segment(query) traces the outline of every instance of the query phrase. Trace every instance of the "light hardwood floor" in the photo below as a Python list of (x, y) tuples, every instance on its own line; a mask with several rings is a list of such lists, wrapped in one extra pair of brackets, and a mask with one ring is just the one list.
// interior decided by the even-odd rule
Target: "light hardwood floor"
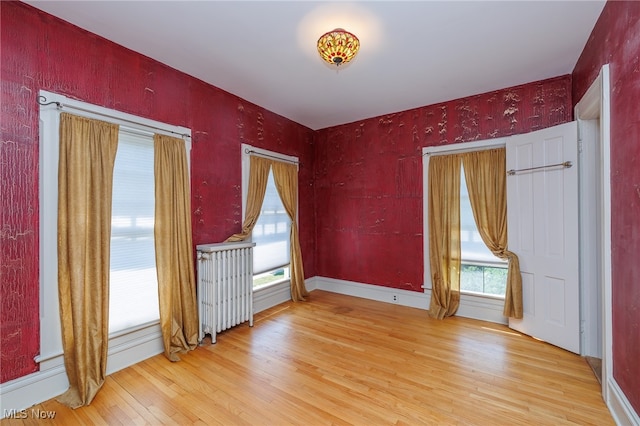
[(183, 356), (181, 362), (171, 363), (160, 355), (109, 376), (102, 390), (90, 406), (71, 411), (52, 399), (33, 408), (56, 412), (54, 420), (3, 420), (1, 424), (95, 424), (320, 425), (607, 425), (614, 423), (601, 397), (599, 385), (584, 358), (512, 331), (505, 326), (456, 317), (440, 321), (429, 319), (426, 311), (319, 291), (313, 291), (309, 302), (283, 304), (256, 315), (254, 328), (243, 325), (219, 334), (217, 345), (206, 344)]

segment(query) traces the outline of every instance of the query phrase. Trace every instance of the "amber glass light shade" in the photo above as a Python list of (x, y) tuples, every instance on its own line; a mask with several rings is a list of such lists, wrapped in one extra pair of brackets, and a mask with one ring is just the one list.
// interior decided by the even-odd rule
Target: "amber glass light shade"
[(347, 63), (353, 59), (357, 53), (360, 47), (360, 40), (353, 34), (340, 28), (337, 28), (322, 35), (318, 40), (317, 45), (318, 51), (324, 61), (332, 65), (338, 66)]

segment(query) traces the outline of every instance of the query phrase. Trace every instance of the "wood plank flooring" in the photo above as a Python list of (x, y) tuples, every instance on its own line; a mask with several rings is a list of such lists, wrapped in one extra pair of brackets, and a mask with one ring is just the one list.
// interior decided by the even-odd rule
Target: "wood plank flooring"
[(309, 302), (283, 304), (256, 315), (254, 328), (243, 325), (219, 334), (216, 345), (204, 344), (175, 364), (159, 355), (109, 376), (102, 390), (90, 406), (72, 410), (52, 400), (36, 405), (33, 409), (55, 411), (54, 420), (2, 420), (1, 425), (49, 424), (72, 425), (78, 424), (281, 425), (608, 425), (615, 424), (601, 397), (599, 384), (583, 358), (513, 331), (504, 326), (457, 317), (439, 321), (428, 318), (426, 311), (314, 290)]

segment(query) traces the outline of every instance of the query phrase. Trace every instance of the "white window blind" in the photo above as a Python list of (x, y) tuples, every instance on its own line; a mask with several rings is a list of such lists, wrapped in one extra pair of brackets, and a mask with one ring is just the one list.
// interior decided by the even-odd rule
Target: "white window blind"
[(110, 264), (109, 332), (112, 333), (159, 319), (158, 288), (155, 258), (154, 227), (155, 198), (154, 193), (154, 150), (152, 136), (131, 133), (120, 130), (114, 170), (112, 204), (111, 256)]
[(252, 239), (256, 244), (254, 251), (254, 274), (258, 274), (285, 266), (289, 265), (290, 261), (290, 233), (291, 221), (286, 212), (276, 188), (272, 172), (270, 171), (267, 184), (265, 196), (260, 214), (252, 233)]

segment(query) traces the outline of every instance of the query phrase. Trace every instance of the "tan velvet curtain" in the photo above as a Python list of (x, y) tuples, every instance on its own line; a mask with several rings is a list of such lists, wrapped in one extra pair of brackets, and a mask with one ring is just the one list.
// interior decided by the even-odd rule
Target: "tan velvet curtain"
[(432, 156), (429, 161), (428, 189), (429, 239), (429, 256), (431, 272), (432, 290), (429, 313), (431, 317), (439, 319), (455, 314), (458, 308), (460, 300), (460, 271), (461, 259), (460, 236), (460, 175), (461, 159), (459, 155)]
[(247, 199), (247, 205), (245, 213), (245, 218), (242, 227), (242, 231), (227, 238), (226, 242), (233, 242), (242, 241), (248, 238), (259, 217), (266, 190), (271, 161), (265, 158), (254, 156), (250, 156), (250, 171), (248, 192)]
[(60, 402), (73, 408), (89, 405), (105, 381), (108, 341), (108, 318), (112, 189), (114, 165), (118, 141), (118, 125), (62, 113), (60, 117), (60, 141), (58, 179), (58, 285), (64, 361), (70, 388), (58, 398)]
[(504, 315), (509, 317), (522, 318), (523, 313), (522, 296), (522, 282), (518, 257), (507, 249), (507, 213), (505, 148), (464, 153), (462, 155), (465, 177), (473, 213), (477, 227), (484, 242), (494, 255), (502, 259), (508, 259), (508, 267), (507, 284), (505, 298)]
[(160, 319), (165, 355), (172, 361), (179, 361), (179, 354), (196, 348), (198, 340), (198, 322), (193, 255), (190, 198), (190, 184), (185, 145), (182, 139), (156, 134), (154, 138), (155, 208), (155, 226), (154, 231), (159, 297)]
[(309, 294), (305, 286), (303, 264), (298, 234), (297, 220), (298, 190), (298, 183), (297, 168), (294, 164), (289, 164), (277, 161), (272, 161), (272, 167), (275, 184), (284, 206), (291, 221), (290, 242), (290, 270), (291, 296), (293, 301), (304, 301)]

